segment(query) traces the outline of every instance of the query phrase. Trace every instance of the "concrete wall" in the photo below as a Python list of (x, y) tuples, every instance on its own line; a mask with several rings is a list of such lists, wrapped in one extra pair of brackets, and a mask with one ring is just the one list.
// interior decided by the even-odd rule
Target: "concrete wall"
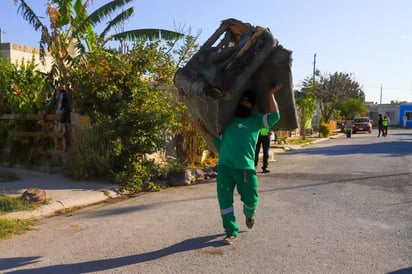
[(384, 115), (383, 114), (387, 113), (390, 119), (390, 125), (394, 126), (398, 126), (400, 125), (399, 121), (400, 113), (400, 105), (398, 104), (369, 104), (371, 105), (367, 105), (367, 106), (369, 110), (369, 117), (374, 121), (374, 125), (377, 126), (378, 116), (380, 114)]
[(3, 62), (6, 63), (9, 58), (14, 65), (17, 60), (20, 64), (23, 59), (24, 62), (31, 61), (34, 55), (35, 62), (38, 66), (38, 69), (42, 72), (46, 72), (50, 71), (52, 64), (53, 58), (49, 55), (45, 56), (46, 61), (44, 65), (40, 62), (40, 53), (39, 49), (28, 46), (12, 43), (0, 43), (0, 54), (3, 58)]
[[(400, 105), (400, 111), (399, 124), (403, 127), (411, 128), (412, 126), (412, 104), (402, 104), (404, 105)], [(405, 117), (405, 121), (404, 119)]]

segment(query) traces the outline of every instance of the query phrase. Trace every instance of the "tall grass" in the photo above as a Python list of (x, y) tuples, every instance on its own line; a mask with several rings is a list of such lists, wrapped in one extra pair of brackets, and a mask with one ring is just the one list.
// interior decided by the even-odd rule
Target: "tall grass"
[(113, 150), (111, 141), (108, 137), (104, 127), (95, 127), (80, 131), (73, 143), (65, 165), (65, 174), (75, 179), (103, 178), (107, 178), (112, 168)]

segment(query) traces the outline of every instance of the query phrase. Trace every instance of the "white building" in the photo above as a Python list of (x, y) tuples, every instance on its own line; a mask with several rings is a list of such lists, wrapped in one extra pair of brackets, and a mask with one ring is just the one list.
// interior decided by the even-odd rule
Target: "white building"
[(366, 105), (368, 109), (369, 113), (369, 116), (374, 122), (376, 126), (379, 117), (377, 116), (380, 114), (384, 115), (384, 113), (388, 115), (391, 122), (390, 124), (394, 126), (398, 126), (399, 124), (400, 110), (400, 104), (375, 104), (367, 101)]
[(50, 55), (46, 55), (45, 60), (45, 64), (43, 65), (40, 59), (40, 49), (32, 47), (13, 43), (0, 43), (0, 57), (2, 57), (5, 64), (9, 58), (12, 64), (19, 62), (19, 65), (23, 59), (25, 63), (26, 62), (31, 61), (34, 55), (35, 64), (36, 64), (41, 72), (46, 72), (50, 71), (52, 65), (53, 59)]

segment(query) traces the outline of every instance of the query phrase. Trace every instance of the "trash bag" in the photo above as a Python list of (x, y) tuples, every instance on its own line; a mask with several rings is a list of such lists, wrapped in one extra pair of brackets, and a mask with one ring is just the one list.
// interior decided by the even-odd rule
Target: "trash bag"
[(276, 95), (281, 117), (280, 121), (275, 125), (274, 129), (292, 130), (297, 128), (297, 118), (293, 93), (291, 70), (291, 51), (284, 49), (272, 35), (269, 29), (232, 19), (223, 20), (220, 26), (215, 32), (192, 57), (186, 65), (175, 73), (174, 80), (177, 96), (187, 107), (193, 119), (200, 119), (211, 134), (218, 137), (233, 117), (239, 100), (245, 90), (250, 89), (255, 90), (257, 102), (254, 110), (263, 113), (269, 112), (269, 105), (267, 99), (267, 93), (278, 82), (283, 83), (283, 88)]

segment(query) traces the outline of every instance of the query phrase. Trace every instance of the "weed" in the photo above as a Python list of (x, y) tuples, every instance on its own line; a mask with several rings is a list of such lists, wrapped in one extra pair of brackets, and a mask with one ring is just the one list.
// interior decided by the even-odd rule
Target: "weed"
[(295, 145), (304, 145), (312, 142), (316, 140), (316, 138), (308, 138), (304, 139), (300, 138), (288, 138), (287, 141), (288, 144)]
[[(22, 211), (32, 210), (36, 208), (45, 203), (35, 204), (26, 203), (19, 198), (17, 197), (12, 197), (0, 194), (0, 215), (11, 212)], [(48, 204), (50, 201), (45, 200)]]
[(3, 240), (9, 238), (13, 235), (20, 235), (29, 230), (30, 230), (35, 221), (33, 219), (23, 220), (16, 220), (0, 219), (0, 240)]

